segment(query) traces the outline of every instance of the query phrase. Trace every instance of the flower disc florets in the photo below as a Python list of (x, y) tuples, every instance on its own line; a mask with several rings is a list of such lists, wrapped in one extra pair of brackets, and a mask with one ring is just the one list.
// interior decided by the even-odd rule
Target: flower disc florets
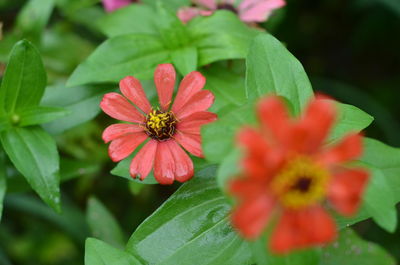
[(156, 140), (161, 141), (167, 140), (171, 138), (174, 134), (176, 129), (177, 120), (174, 115), (171, 111), (167, 112), (163, 112), (159, 110), (152, 110), (146, 117), (145, 132), (146, 130), (147, 135)]

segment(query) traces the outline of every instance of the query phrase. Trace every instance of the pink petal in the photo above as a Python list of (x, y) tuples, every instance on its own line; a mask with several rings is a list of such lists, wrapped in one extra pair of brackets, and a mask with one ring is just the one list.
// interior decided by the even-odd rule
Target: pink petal
[(139, 132), (141, 133), (132, 133), (124, 135), (114, 140), (113, 140), (109, 146), (109, 155), (111, 159), (115, 162), (117, 162), (129, 156), (142, 142), (148, 138), (147, 134), (143, 132)]
[(192, 2), (195, 4), (205, 7), (209, 9), (214, 10), (217, 8), (217, 4), (216, 0), (193, 0)]
[(193, 177), (194, 171), (193, 163), (189, 156), (186, 153), (175, 141), (167, 141), (167, 143), (172, 154), (174, 159), (175, 167), (175, 179), (180, 182), (184, 182), (187, 181)]
[(206, 80), (204, 76), (199, 72), (194, 71), (185, 76), (181, 82), (179, 86), (178, 91), (173, 104), (172, 109), (173, 112), (178, 112), (193, 95), (201, 90), (204, 86), (206, 82)]
[(180, 8), (177, 13), (178, 18), (184, 23), (186, 23), (193, 19), (195, 17), (200, 15), (201, 11), (200, 9), (193, 7), (182, 7), (184, 8)]
[(183, 133), (179, 131), (175, 133), (174, 138), (177, 142), (189, 152), (195, 156), (200, 157), (204, 157), (203, 154), (201, 144), (201, 137), (200, 135), (190, 134)]
[(169, 106), (171, 102), (175, 84), (176, 74), (174, 67), (170, 64), (161, 64), (157, 66), (157, 67), (154, 74), (154, 80), (157, 90), (161, 109), (165, 111), (168, 110)]
[(200, 130), (201, 126), (214, 121), (217, 120), (217, 115), (211, 112), (203, 111), (201, 112), (196, 112), (188, 116), (181, 120), (180, 121), (177, 125), (177, 129), (180, 131), (191, 134), (200, 134)]
[(117, 9), (121, 8), (130, 4), (132, 2), (129, 0), (102, 0), (103, 5), (105, 9), (107, 12), (111, 12)]
[(240, 19), (245, 22), (261, 22), (266, 21), (271, 14), (273, 10), (283, 7), (285, 4), (285, 0), (244, 0), (239, 7), (239, 11)]
[(192, 96), (180, 110), (175, 113), (175, 114), (178, 119), (182, 119), (192, 114), (193, 113), (207, 110), (213, 103), (215, 98), (214, 97), (213, 93), (207, 90), (201, 90)]
[(102, 138), (104, 141), (106, 143), (122, 136), (129, 133), (135, 133), (143, 131), (143, 129), (137, 125), (133, 124), (126, 124), (123, 123), (119, 124), (114, 124), (107, 127), (104, 131), (102, 135)]
[(145, 117), (132, 105), (121, 95), (117, 93), (108, 93), (104, 95), (104, 96), (100, 104), (101, 109), (107, 114), (113, 118), (124, 121), (132, 122), (137, 123), (141, 123), (145, 121)]
[(139, 108), (145, 113), (150, 113), (151, 109), (151, 106), (147, 98), (145, 93), (139, 80), (131, 76), (127, 76), (129, 77), (126, 77), (120, 81), (120, 89), (123, 95), (127, 98), (135, 105)]
[(155, 140), (150, 140), (150, 141), (146, 143), (143, 147), (136, 155), (132, 160), (131, 164), (130, 165), (130, 174), (133, 178), (140, 177), (140, 180), (144, 180), (147, 177), (151, 170), (153, 166), (153, 164), (158, 142)]
[(154, 176), (157, 181), (161, 184), (165, 185), (169, 185), (173, 183), (174, 181), (174, 177), (175, 167), (174, 158), (168, 146), (168, 141), (163, 141), (165, 142), (158, 142), (155, 156), (154, 167)]

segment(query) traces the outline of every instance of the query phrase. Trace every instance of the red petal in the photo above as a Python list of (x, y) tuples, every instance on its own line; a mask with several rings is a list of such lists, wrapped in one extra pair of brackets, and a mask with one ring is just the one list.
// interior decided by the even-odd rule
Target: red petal
[(151, 170), (153, 166), (154, 159), (157, 148), (157, 143), (159, 143), (155, 140), (150, 140), (150, 141), (146, 143), (143, 147), (136, 155), (133, 159), (130, 165), (130, 174), (133, 178), (140, 177), (140, 180), (144, 180), (147, 177)]
[(179, 111), (175, 113), (178, 119), (182, 119), (196, 112), (204, 111), (206, 110), (213, 104), (214, 100), (214, 96), (210, 91), (206, 90), (201, 90), (192, 96), (186, 103)]
[(192, 96), (203, 88), (206, 82), (205, 78), (201, 73), (194, 71), (185, 76), (181, 82), (173, 105), (172, 110), (174, 113), (179, 111)]
[(336, 236), (336, 226), (333, 220), (321, 206), (314, 206), (309, 208), (297, 211), (293, 210), (285, 210), (273, 232), (270, 243), (271, 248), (274, 252), (283, 254), (295, 249), (297, 249), (319, 245), (332, 241)]
[(169, 106), (171, 102), (175, 84), (176, 74), (174, 67), (170, 64), (161, 64), (157, 66), (157, 67), (154, 74), (154, 80), (159, 98), (160, 105), (161, 109), (165, 111), (168, 110)]
[(123, 79), (119, 82), (121, 93), (145, 113), (149, 113), (151, 110), (151, 106), (147, 98), (145, 93), (139, 80), (131, 76), (128, 76)]
[(119, 120), (138, 123), (141, 123), (145, 121), (145, 117), (132, 105), (121, 95), (117, 93), (108, 93), (104, 95), (104, 96), (100, 104), (101, 109), (107, 114), (112, 117)]
[(256, 238), (260, 236), (266, 226), (274, 206), (274, 201), (266, 195), (259, 195), (243, 202), (233, 211), (232, 216), (232, 222), (233, 226), (237, 228), (239, 232), (244, 238), (248, 239), (252, 239)]
[(180, 182), (184, 182), (192, 178), (194, 173), (194, 169), (192, 160), (190, 158), (182, 148), (174, 141), (167, 141), (170, 150), (172, 155), (173, 155), (175, 167), (175, 179)]
[(280, 98), (275, 96), (271, 96), (266, 98), (261, 101), (258, 106), (258, 110), (259, 118), (262, 123), (263, 127), (269, 132), (270, 132), (272, 137), (277, 141), (281, 143), (286, 143), (289, 130), (291, 127), (288, 114), (285, 106)]
[(325, 152), (321, 154), (318, 158), (319, 161), (325, 164), (330, 165), (341, 163), (357, 159), (362, 153), (362, 138), (360, 134), (351, 134), (343, 138), (341, 142), (335, 146), (330, 148)]
[(197, 112), (190, 115), (180, 120), (180, 121), (177, 125), (177, 129), (186, 133), (193, 134), (200, 134), (200, 130), (201, 126), (214, 121), (217, 119), (217, 115), (211, 112), (201, 111), (202, 112)]
[(107, 143), (126, 134), (131, 133), (143, 132), (143, 129), (137, 125), (133, 124), (126, 124), (122, 123), (120, 124), (113, 124), (107, 127), (104, 131), (102, 135), (102, 139)]
[(154, 175), (156, 180), (161, 184), (165, 185), (169, 185), (173, 183), (174, 179), (175, 165), (173, 156), (168, 146), (168, 142), (159, 142), (157, 146), (157, 149), (155, 157), (154, 166)]
[(112, 141), (108, 148), (110, 158), (115, 162), (117, 162), (127, 157), (128, 156), (148, 137), (146, 133), (142, 132), (138, 133), (132, 133), (124, 135)]
[(369, 176), (367, 171), (362, 169), (349, 169), (351, 170), (346, 170), (335, 175), (334, 176), (329, 186), (328, 197), (330, 201), (336, 210), (341, 214), (349, 216), (355, 214), (360, 204), (364, 190), (368, 181)]
[[(333, 125), (336, 116), (336, 112), (332, 101), (317, 99), (310, 102), (306, 110), (304, 117), (299, 122), (298, 126), (302, 128), (305, 134), (299, 150), (298, 151), (310, 153), (316, 152), (320, 148), (327, 136)], [(297, 140), (292, 142), (298, 142)]]
[(239, 177), (234, 179), (229, 182), (229, 193), (236, 196), (237, 197), (245, 199), (250, 197), (259, 196), (259, 194), (262, 194), (267, 192), (265, 186), (263, 183), (246, 177)]
[(201, 137), (200, 135), (190, 134), (183, 133), (178, 131), (174, 136), (174, 139), (189, 152), (194, 155), (198, 157), (203, 157), (203, 154), (201, 144)]

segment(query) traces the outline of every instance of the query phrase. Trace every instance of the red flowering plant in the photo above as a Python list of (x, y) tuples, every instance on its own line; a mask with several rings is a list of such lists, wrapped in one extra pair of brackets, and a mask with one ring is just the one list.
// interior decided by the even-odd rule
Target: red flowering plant
[(154, 178), (161, 184), (172, 184), (175, 180), (182, 182), (189, 180), (194, 174), (192, 161), (182, 147), (195, 156), (203, 158), (200, 130), (201, 126), (216, 120), (216, 114), (206, 111), (214, 102), (214, 96), (209, 90), (203, 90), (206, 80), (201, 73), (194, 71), (185, 76), (180, 84), (173, 105), (172, 98), (175, 85), (176, 74), (174, 68), (171, 64), (161, 64), (155, 69), (154, 80), (158, 93), (160, 108), (155, 108), (151, 106), (138, 79), (131, 76), (126, 77), (120, 81), (120, 89), (123, 95), (116, 93), (105, 94), (100, 105), (103, 111), (112, 117), (129, 123), (114, 124), (106, 128), (103, 133), (103, 139), (106, 143), (111, 142), (109, 146), (109, 157), (116, 162), (122, 160), (131, 154), (139, 145), (148, 140), (133, 159), (130, 166), (130, 173), (133, 178), (139, 177), (143, 181), (154, 167)]
[(259, 237), (273, 219), (276, 219), (276, 225), (273, 230), (270, 240), (270, 248), (277, 253), (285, 253), (295, 249), (309, 247), (330, 242), (337, 237), (335, 222), (325, 208), (333, 208), (341, 214), (348, 216), (354, 214), (360, 205), (362, 194), (366, 186), (368, 178), (368, 173), (365, 169), (347, 164), (362, 156), (362, 137), (356, 133), (345, 136), (340, 142), (329, 145), (325, 144), (327, 137), (335, 121), (336, 112), (332, 101), (323, 99), (312, 99), (301, 118), (295, 119), (290, 118), (283, 102), (279, 97), (271, 96), (264, 99), (259, 103), (257, 111), (260, 122), (259, 128), (243, 128), (238, 135), (238, 142), (244, 149), (245, 154), (242, 160), (243, 175), (231, 182), (230, 192), (239, 199), (239, 204), (232, 213), (232, 223), (245, 238), (251, 239)]

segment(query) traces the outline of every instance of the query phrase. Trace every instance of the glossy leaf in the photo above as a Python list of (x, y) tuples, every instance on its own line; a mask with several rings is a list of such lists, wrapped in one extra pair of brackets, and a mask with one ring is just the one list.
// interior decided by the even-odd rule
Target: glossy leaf
[(99, 239), (116, 247), (122, 247), (125, 243), (124, 236), (122, 231), (119, 225), (113, 216), (101, 202), (95, 198), (91, 197), (88, 202), (86, 218), (91, 229), (93, 236)]
[(47, 107), (39, 106), (37, 107), (24, 109), (19, 113), (20, 119), (19, 126), (27, 126), (40, 124), (47, 123), (65, 116), (69, 113), (66, 109), (53, 107)]
[(346, 229), (341, 232), (338, 240), (337, 241), (322, 249), (322, 256), (319, 265), (352, 265), (356, 264), (371, 265), (391, 265), (395, 264), (394, 259), (379, 246), (373, 243), (362, 240), (357, 234), (350, 229)]
[(115, 248), (99, 240), (93, 238), (89, 238), (86, 240), (85, 251), (85, 265), (141, 265), (141, 263), (133, 256), (126, 252)]
[(154, 9), (147, 5), (130, 5), (124, 8), (119, 9), (104, 16), (98, 23), (99, 28), (103, 33), (109, 37), (114, 37), (120, 35), (132, 33), (145, 33), (157, 35), (158, 33), (157, 29), (155, 25)]
[(41, 127), (30, 127), (28, 128), (14, 128), (1, 133), (1, 141), (4, 149), (14, 165), (24, 176), (32, 187), (47, 204), (57, 211), (61, 211), (60, 204), (59, 175), (59, 158), (55, 142)]
[(30, 42), (24, 40), (17, 43), (12, 50), (8, 64), (3, 79), (0, 90), (0, 105), (6, 113), (12, 113), (16, 110), (23, 109), (29, 107), (37, 106), (42, 98), (46, 84), (46, 73), (38, 51), (36, 49)]
[(229, 11), (218, 11), (211, 16), (205, 17), (200, 17), (191, 21), (188, 25), (189, 32), (198, 49), (198, 62), (200, 66), (206, 65), (219, 60), (236, 59), (241, 59), (246, 57), (251, 41), (260, 32), (250, 28), (238, 19), (236, 15)]
[(143, 263), (163, 265), (180, 263), (184, 264), (242, 265), (251, 264), (251, 255), (246, 243), (239, 238), (229, 225), (228, 214), (231, 207), (226, 199), (219, 191), (214, 179), (215, 166), (200, 172), (190, 181), (186, 183), (173, 195), (154, 213), (142, 223), (132, 235), (127, 245), (127, 251), (142, 259)]
[(88, 59), (78, 66), (68, 81), (67, 86), (76, 86), (89, 83), (114, 82), (116, 83), (123, 78), (129, 75), (133, 75), (140, 79), (150, 79), (153, 75), (154, 69), (159, 64), (169, 62), (169, 54), (165, 49), (160, 39), (156, 36), (145, 34), (130, 34), (119, 36), (109, 39), (102, 44), (90, 55)]
[(261, 96), (273, 93), (284, 97), (289, 100), (292, 105), (293, 109), (295, 115), (299, 114), (309, 101), (313, 94), (310, 82), (301, 64), (283, 45), (279, 40), (275, 39), (272, 35), (263, 34), (256, 37), (250, 48), (249, 54), (247, 58), (247, 63), (246, 84), (247, 94), (250, 99), (255, 99)]
[(62, 107), (69, 112), (66, 116), (56, 120), (56, 121), (45, 124), (44, 126), (50, 133), (57, 134), (83, 123), (91, 120), (99, 114), (101, 110), (99, 104), (104, 94), (110, 91), (110, 87), (89, 86), (85, 86), (66, 88), (64, 83), (60, 83), (53, 86), (48, 87), (42, 100), (41, 104), (49, 106), (57, 106)]

